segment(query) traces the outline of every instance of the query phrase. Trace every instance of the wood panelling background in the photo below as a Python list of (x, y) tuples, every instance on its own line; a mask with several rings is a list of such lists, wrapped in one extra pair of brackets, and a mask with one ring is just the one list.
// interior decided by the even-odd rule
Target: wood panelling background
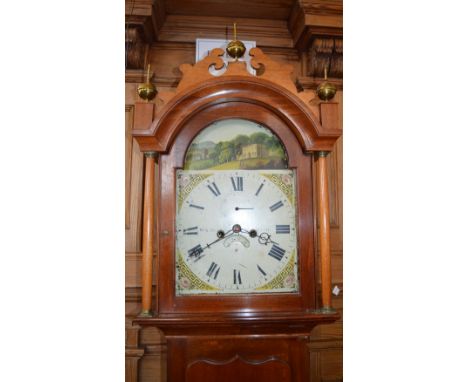
[[(257, 0), (232, 0), (228, 2), (217, 0), (136, 0), (133, 5), (127, 0), (126, 9), (126, 21), (139, 30), (146, 47), (135, 53), (145, 55), (133, 62), (150, 63), (154, 73), (152, 80), (159, 91), (174, 90), (182, 75), (178, 68), (183, 63), (195, 63), (195, 38), (226, 38), (227, 26), (231, 37), (233, 21), (237, 22), (239, 39), (254, 40), (261, 49), (274, 60), (292, 65), (294, 69), (293, 79), (302, 89), (314, 89), (322, 79), (321, 75), (324, 65), (331, 65), (330, 80), (338, 86), (339, 90), (333, 101), (342, 105), (342, 59), (339, 55), (342, 50), (342, 37), (336, 35), (339, 31), (339, 24), (328, 21), (336, 18), (341, 1), (302, 0), (303, 11), (292, 9), (298, 6), (296, 0), (272, 0), (268, 2)], [(131, 326), (131, 320), (140, 311), (141, 291), (140, 273), (141, 269), (141, 242), (144, 160), (137, 143), (131, 138), (134, 104), (138, 99), (136, 91), (139, 82), (144, 80), (143, 64), (140, 68), (126, 67), (125, 148), (125, 186), (126, 284), (125, 288), (126, 308), (126, 381), (153, 382), (166, 381), (165, 360), (165, 342), (159, 331), (153, 328), (140, 329)], [(337, 296), (333, 296), (332, 304), (342, 314), (343, 279), (342, 224), (342, 138), (340, 138), (333, 151), (328, 157), (331, 223), (331, 237), (333, 286), (337, 285), (342, 292)], [(318, 327), (312, 332), (310, 347), (311, 352), (312, 382), (342, 380), (342, 319), (335, 323)], [(321, 14), (319, 19), (303, 17), (300, 13)], [(313, 25), (314, 19), (321, 23), (328, 11), (330, 18), (322, 25)], [(296, 23), (291, 30), (291, 21)], [(340, 127), (343, 118), (340, 114)]]
[(127, 104), (126, 108), (125, 129), (125, 158), (126, 162), (125, 175), (126, 186), (125, 195), (125, 200), (126, 204), (125, 209), (125, 218), (126, 252), (139, 252), (141, 248), (142, 203), (143, 177), (142, 169), (143, 165), (143, 154), (140, 152), (138, 144), (131, 136), (131, 130), (133, 123), (133, 106)]
[(283, 20), (287, 19), (291, 10), (294, 0), (238, 0), (234, 1), (218, 0), (202, 0), (197, 3), (191, 0), (164, 0), (165, 6), (168, 13), (177, 14), (190, 14), (197, 13), (204, 16), (224, 16), (228, 17), (234, 14), (238, 17), (244, 18), (248, 17), (262, 19), (262, 18)]

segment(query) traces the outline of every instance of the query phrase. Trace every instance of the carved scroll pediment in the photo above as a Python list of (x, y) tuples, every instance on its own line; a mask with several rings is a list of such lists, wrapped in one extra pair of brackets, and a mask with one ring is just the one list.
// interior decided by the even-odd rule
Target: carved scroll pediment
[[(221, 57), (224, 55), (224, 50), (220, 48), (215, 48), (204, 59), (199, 61), (193, 65), (189, 64), (182, 64), (179, 68), (183, 75), (175, 91), (171, 92), (160, 92), (158, 95), (159, 101), (165, 104), (175, 95), (195, 85), (204, 83), (215, 78), (225, 78), (229, 76), (237, 76), (254, 77), (266, 80), (281, 86), (297, 96), (307, 105), (316, 97), (314, 91), (308, 91), (298, 92), (295, 84), (292, 79), (293, 69), (292, 65), (275, 61), (270, 58), (259, 48), (252, 48), (249, 52), (251, 58), (251, 65), (256, 71), (257, 76), (253, 76), (248, 70), (246, 61), (231, 61), (226, 66)], [(217, 70), (226, 69), (224, 73), (217, 77), (210, 73), (210, 68)]]
[(253, 48), (249, 53), (252, 58), (251, 63), (253, 68), (256, 69), (260, 77), (276, 83), (286, 88), (292, 92), (297, 93), (296, 87), (291, 78), (293, 71), (292, 65), (288, 64), (283, 64), (273, 60), (263, 53), (261, 49), (257, 48)]
[(216, 48), (211, 50), (209, 55), (208, 55), (202, 60), (193, 65), (187, 64), (183, 64), (179, 66), (180, 71), (184, 74), (178, 86), (176, 91), (178, 92), (194, 84), (205, 81), (214, 77), (208, 70), (213, 66), (217, 70), (221, 70), (225, 65), (224, 61), (220, 57), (224, 56), (224, 50), (220, 48)]

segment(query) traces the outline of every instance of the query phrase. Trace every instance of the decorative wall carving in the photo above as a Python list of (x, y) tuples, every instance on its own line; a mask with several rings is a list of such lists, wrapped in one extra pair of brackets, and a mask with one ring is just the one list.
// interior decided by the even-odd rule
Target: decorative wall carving
[(144, 65), (146, 45), (143, 40), (142, 33), (140, 28), (136, 26), (131, 26), (127, 25), (125, 32), (125, 40), (126, 68), (131, 69), (143, 69)]
[(313, 41), (309, 51), (309, 62), (307, 75), (314, 77), (324, 77), (324, 70), (326, 67), (329, 77), (342, 78), (343, 74), (343, 43), (342, 39), (334, 38), (320, 38), (316, 37)]

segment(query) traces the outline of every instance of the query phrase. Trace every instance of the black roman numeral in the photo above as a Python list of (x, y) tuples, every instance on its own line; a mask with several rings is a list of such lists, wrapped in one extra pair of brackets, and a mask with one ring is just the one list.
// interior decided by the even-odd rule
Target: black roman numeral
[(240, 272), (239, 270), (234, 269), (233, 272), (234, 284), (242, 284), (242, 282)]
[(186, 235), (198, 235), (198, 231), (197, 233), (198, 228), (196, 225), (195, 227), (191, 227), (189, 228), (183, 229), (183, 234)]
[(202, 245), (198, 245), (188, 250), (188, 255), (189, 257), (193, 257), (197, 258), (203, 251), (203, 250), (201, 246)]
[(189, 208), (190, 207), (198, 209), (202, 209), (203, 211), (204, 207), (202, 206), (195, 205), (193, 204), (189, 204)]
[(276, 234), (289, 234), (290, 232), (290, 225), (276, 225)]
[(215, 196), (219, 196), (220, 194), (220, 192), (216, 184), (217, 183), (212, 182), (211, 185), (206, 186), (210, 189), (210, 190)]
[(278, 209), (283, 206), (283, 202), (282, 201), (278, 201), (278, 202), (269, 207), (271, 211), (272, 212)]
[(243, 191), (243, 177), (236, 177), (235, 179), (232, 177), (230, 178), (234, 189), (234, 191)]
[(261, 274), (262, 272), (263, 276), (266, 276), (266, 272), (257, 264), (257, 268), (260, 272)]
[(264, 183), (262, 183), (257, 190), (255, 194), (255, 196), (259, 196), (258, 195), (262, 189), (264, 185)]
[(275, 245), (273, 245), (268, 255), (274, 258), (279, 261), (281, 261), (285, 253), (285, 250)]
[(220, 269), (219, 265), (214, 262), (212, 262), (206, 274), (207, 274), (207, 276), (211, 278), (213, 274), (213, 279), (217, 280), (216, 279), (217, 277)]

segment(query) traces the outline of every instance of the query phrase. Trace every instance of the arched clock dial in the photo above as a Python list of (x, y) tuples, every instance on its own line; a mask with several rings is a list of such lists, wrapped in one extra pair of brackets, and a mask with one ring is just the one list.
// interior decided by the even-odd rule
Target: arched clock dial
[(295, 175), (293, 170), (268, 170), (194, 171), (178, 170), (177, 176), (176, 255), (176, 289), (178, 295), (201, 294), (265, 293), (298, 292), (296, 213), (295, 198)]

